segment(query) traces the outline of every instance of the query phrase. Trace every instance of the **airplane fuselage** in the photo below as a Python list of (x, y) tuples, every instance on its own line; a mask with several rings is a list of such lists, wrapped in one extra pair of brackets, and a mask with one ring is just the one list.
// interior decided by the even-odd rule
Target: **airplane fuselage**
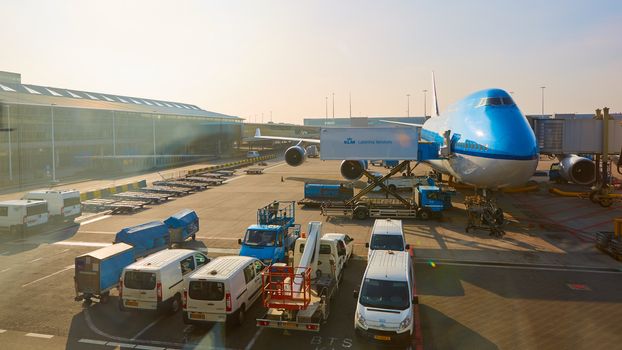
[(444, 115), (433, 117), (424, 123), (421, 133), (423, 140), (444, 144), (443, 133), (450, 130), (451, 147), (452, 155), (446, 159), (427, 161), (436, 170), (455, 176), (457, 181), (480, 188), (495, 189), (511, 186), (519, 186), (525, 184), (533, 174), (537, 166), (539, 156), (535, 136), (526, 119), (507, 92), (499, 89), (488, 89), (473, 93), (450, 107)]

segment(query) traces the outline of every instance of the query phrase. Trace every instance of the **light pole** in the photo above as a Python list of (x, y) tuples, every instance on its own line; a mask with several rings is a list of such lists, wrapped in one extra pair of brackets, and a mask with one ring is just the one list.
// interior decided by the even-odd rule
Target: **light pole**
[(115, 118), (116, 120), (115, 112), (116, 111), (112, 110), (112, 133), (113, 151), (113, 156), (117, 157), (116, 156), (116, 123)]
[(327, 102), (328, 98), (326, 95), (325, 100), (325, 127), (327, 123), (328, 113), (328, 107), (326, 106), (328, 106)]
[(546, 88), (545, 86), (541, 86), (541, 110), (542, 118), (544, 118), (544, 89)]
[(8, 142), (8, 147), (9, 169), (9, 179), (12, 183), (13, 180), (12, 161), (12, 144), (11, 135), (12, 131), (11, 126), (10, 105), (7, 105), (7, 112)]
[(424, 118), (427, 117), (427, 108), (426, 104), (427, 98), (427, 91), (429, 90), (425, 90), (425, 89), (421, 91), (424, 93)]
[(410, 101), (409, 103), (410, 94), (405, 95), (407, 96), (407, 117), (410, 117), (409, 109), (410, 107)]
[(56, 176), (56, 164), (55, 157), (56, 159), (55, 150), (55, 143), (54, 112), (54, 108), (55, 104), (51, 104), (51, 134), (52, 156), (52, 181), (55, 182), (57, 181)]
[(332, 116), (334, 120), (335, 117), (335, 110), (334, 97), (335, 95), (333, 91), (332, 96)]
[(152, 126), (153, 144), (153, 164), (155, 168), (156, 166), (156, 138), (155, 121), (156, 115), (154, 114), (152, 118)]

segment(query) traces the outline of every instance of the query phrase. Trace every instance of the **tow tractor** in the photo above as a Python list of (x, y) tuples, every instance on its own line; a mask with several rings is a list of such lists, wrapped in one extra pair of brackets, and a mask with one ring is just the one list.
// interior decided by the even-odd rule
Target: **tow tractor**
[(267, 308), (267, 312), (255, 322), (259, 327), (319, 332), (321, 324), (327, 321), (330, 314), (330, 303), (338, 289), (338, 283), (334, 273), (318, 273), (318, 267), (322, 222), (310, 222), (305, 246), (300, 258), (299, 266), (289, 266), (283, 263), (277, 263), (270, 266), (262, 272), (262, 295), (263, 305)]
[[(439, 215), (445, 210), (451, 208), (451, 196), (455, 194), (455, 189), (438, 186), (430, 179), (429, 185), (417, 185), (414, 189), (412, 199), (407, 199), (397, 192), (395, 187), (387, 186), (387, 180), (393, 176), (408, 168), (408, 173), (411, 173), (409, 162), (404, 161), (390, 171), (387, 175), (380, 177), (375, 176), (366, 170), (362, 170), (364, 175), (368, 177), (369, 185), (348, 201), (342, 204), (338, 203), (325, 203), (322, 207), (322, 216), (345, 216), (362, 220), (369, 217), (378, 218), (417, 218), (426, 220)], [(394, 197), (386, 199), (363, 197), (367, 194), (378, 187)]]
[(300, 234), (300, 225), (295, 223), (295, 201), (275, 201), (257, 210), (257, 223), (248, 227), (243, 239), (238, 239), (238, 242), (241, 246), (240, 255), (254, 257), (269, 265), (275, 262), (285, 262), (289, 252), (293, 249), (296, 240)]

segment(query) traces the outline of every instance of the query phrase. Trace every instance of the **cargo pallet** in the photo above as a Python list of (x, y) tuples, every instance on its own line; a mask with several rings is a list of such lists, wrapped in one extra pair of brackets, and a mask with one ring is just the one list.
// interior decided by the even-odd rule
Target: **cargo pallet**
[(258, 175), (263, 174), (264, 168), (260, 168), (256, 167), (254, 168), (250, 168), (245, 170), (246, 173), (249, 174)]

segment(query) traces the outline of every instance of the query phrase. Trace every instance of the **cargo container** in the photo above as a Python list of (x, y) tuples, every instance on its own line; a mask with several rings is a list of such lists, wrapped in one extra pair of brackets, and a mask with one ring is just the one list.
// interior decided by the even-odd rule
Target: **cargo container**
[(199, 219), (195, 211), (190, 209), (185, 209), (168, 218), (164, 222), (168, 227), (170, 235), (170, 243), (181, 243), (191, 237), (194, 241), (196, 238), (196, 234), (199, 229)]
[(157, 251), (168, 248), (170, 245), (170, 236), (168, 227), (163, 223), (158, 221), (151, 222), (123, 229), (116, 234), (115, 239), (113, 243), (118, 243), (122, 242), (132, 245), (134, 248), (134, 253), (136, 258), (143, 257)]
[(75, 271), (74, 282), (76, 295), (74, 300), (78, 301), (86, 300), (89, 304), (94, 296), (99, 299), (101, 303), (106, 303), (109, 299), (110, 290), (118, 287), (119, 279), (124, 268), (135, 261), (134, 250), (131, 245), (124, 243), (117, 243), (82, 255), (75, 258)]

